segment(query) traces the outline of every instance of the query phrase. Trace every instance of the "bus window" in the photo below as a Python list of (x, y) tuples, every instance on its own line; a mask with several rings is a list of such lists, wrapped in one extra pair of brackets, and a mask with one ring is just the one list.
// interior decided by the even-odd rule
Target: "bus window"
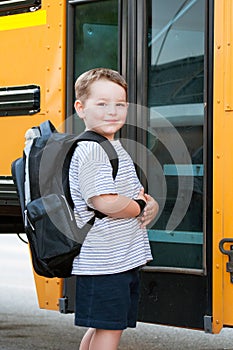
[(17, 14), (27, 12), (31, 12), (36, 11), (41, 8), (41, 0), (16, 0), (14, 1), (10, 0), (0, 1), (0, 16), (3, 16)]
[(150, 131), (148, 145), (151, 152), (148, 163), (149, 184), (160, 205), (160, 215), (149, 231), (150, 242), (155, 260), (149, 265), (193, 269), (203, 269), (203, 255), (203, 161), (204, 89), (204, 41), (205, 19), (205, 2), (201, 0), (192, 0), (188, 1), (178, 0), (153, 0), (147, 3), (149, 7), (148, 32), (148, 89), (149, 127)]
[[(91, 1), (75, 6), (74, 15), (74, 70), (74, 82), (77, 77), (85, 71), (97, 67), (105, 67), (117, 70), (118, 68), (118, 0), (109, 0), (107, 1)], [(84, 127), (82, 122), (78, 118), (74, 117), (74, 123), (73, 123), (75, 131), (79, 133)]]

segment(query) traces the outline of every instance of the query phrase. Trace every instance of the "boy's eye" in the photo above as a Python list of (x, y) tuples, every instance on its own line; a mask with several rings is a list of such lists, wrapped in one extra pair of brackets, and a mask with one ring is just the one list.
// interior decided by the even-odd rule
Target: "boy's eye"
[(103, 102), (97, 102), (96, 105), (99, 109), (106, 111), (111, 110), (109, 109), (114, 108), (119, 112), (124, 112), (127, 107), (127, 103), (123, 102), (115, 102), (111, 103)]
[(121, 102), (123, 103), (118, 103), (117, 102), (116, 107), (125, 108), (126, 107), (126, 103), (125, 103)]

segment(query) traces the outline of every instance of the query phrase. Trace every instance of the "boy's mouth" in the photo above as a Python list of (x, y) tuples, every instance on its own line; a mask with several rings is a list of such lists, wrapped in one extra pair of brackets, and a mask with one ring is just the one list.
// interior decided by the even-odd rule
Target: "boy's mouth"
[(119, 123), (120, 122), (119, 119), (113, 118), (109, 119), (111, 118), (106, 118), (105, 121), (107, 123)]

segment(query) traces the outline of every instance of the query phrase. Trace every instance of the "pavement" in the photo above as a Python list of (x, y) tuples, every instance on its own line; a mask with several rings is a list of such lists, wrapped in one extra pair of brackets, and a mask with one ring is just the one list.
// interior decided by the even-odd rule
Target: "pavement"
[[(35, 350), (39, 349), (48, 350), (78, 350), (80, 341), (86, 329), (73, 326), (73, 314), (64, 315), (56, 311), (42, 310), (38, 308), (36, 293), (27, 246), (15, 235), (0, 235), (0, 346), (0, 350)], [(197, 350), (211, 349), (220, 350), (233, 350), (233, 329), (227, 328), (223, 329), (220, 334), (215, 335), (209, 334), (199, 331), (141, 323), (138, 323), (137, 329), (129, 329), (124, 332), (120, 343), (119, 350), (184, 350), (188, 349)]]

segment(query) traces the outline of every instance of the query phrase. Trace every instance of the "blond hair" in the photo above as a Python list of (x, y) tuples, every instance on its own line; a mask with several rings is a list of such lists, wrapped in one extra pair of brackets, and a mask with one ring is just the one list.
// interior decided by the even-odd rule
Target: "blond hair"
[(83, 104), (89, 96), (90, 94), (90, 87), (93, 82), (100, 80), (107, 80), (115, 83), (123, 87), (126, 93), (126, 100), (127, 98), (128, 87), (124, 78), (116, 71), (111, 69), (105, 68), (96, 68), (85, 72), (77, 78), (76, 82), (75, 83), (75, 93), (76, 99), (81, 101)]

